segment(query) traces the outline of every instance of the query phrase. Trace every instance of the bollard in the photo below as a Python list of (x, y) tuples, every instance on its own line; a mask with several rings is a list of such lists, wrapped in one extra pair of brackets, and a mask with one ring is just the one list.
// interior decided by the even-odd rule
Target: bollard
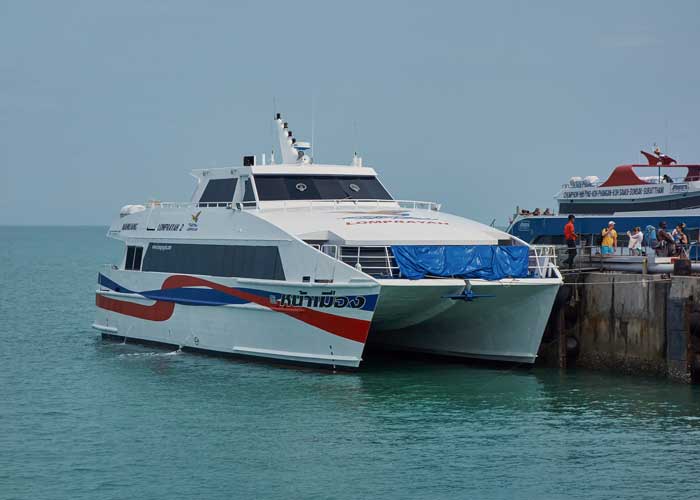
[(674, 261), (673, 266), (673, 274), (677, 276), (691, 276), (691, 260), (679, 258)]

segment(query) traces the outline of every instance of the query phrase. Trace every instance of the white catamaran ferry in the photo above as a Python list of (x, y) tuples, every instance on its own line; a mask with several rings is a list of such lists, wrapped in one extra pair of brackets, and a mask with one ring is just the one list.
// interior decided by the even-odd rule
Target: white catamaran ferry
[(357, 154), (350, 166), (313, 164), (308, 143), (297, 141), (279, 114), (274, 118), (279, 130), (282, 164), (246, 156), (242, 166), (193, 170), (198, 183), (190, 202), (176, 203), (156, 202), (124, 206), (107, 234), (126, 243), (120, 264), (107, 266), (99, 274), (96, 295), (97, 314), (93, 326), (105, 336), (203, 350), (333, 366), (358, 367), (366, 344), (446, 355), (526, 363), (533, 363), (562, 277), (549, 254), (497, 229), (442, 212), (436, 203), (395, 200)]

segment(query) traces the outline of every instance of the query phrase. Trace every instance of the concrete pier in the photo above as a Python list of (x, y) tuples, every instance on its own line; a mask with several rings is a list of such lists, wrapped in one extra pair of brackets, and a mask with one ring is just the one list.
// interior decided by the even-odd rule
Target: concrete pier
[(538, 363), (553, 366), (611, 370), (619, 372), (660, 376), (687, 383), (700, 380), (700, 283), (700, 277), (630, 274), (611, 272), (587, 272), (567, 275), (555, 303), (541, 347)]

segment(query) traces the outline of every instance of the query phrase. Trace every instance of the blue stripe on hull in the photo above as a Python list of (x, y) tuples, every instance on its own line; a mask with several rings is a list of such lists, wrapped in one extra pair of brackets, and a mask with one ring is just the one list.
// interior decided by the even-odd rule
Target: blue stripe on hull
[[(98, 277), (98, 283), (102, 286), (120, 293), (129, 293), (138, 294), (151, 300), (158, 301), (174, 302), (178, 304), (200, 306), (216, 306), (232, 304), (244, 304), (250, 301), (220, 291), (208, 288), (184, 287), (136, 292), (122, 286), (100, 273)], [(267, 299), (273, 296), (276, 302), (282, 298), (283, 293), (264, 290), (245, 288), (235, 288), (239, 291)], [(366, 311), (374, 311), (379, 295), (364, 295), (365, 303), (360, 309)], [(351, 301), (359, 296), (342, 296)]]

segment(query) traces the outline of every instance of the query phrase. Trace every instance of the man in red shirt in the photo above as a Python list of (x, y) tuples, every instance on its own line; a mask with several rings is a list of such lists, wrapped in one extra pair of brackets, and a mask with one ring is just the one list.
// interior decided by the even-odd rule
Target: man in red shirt
[(568, 259), (563, 263), (568, 264), (569, 269), (573, 269), (574, 261), (575, 257), (577, 253), (576, 246), (577, 235), (575, 232), (574, 224), (575, 216), (570, 214), (568, 217), (568, 221), (564, 228), (564, 234), (566, 242), (567, 247)]

